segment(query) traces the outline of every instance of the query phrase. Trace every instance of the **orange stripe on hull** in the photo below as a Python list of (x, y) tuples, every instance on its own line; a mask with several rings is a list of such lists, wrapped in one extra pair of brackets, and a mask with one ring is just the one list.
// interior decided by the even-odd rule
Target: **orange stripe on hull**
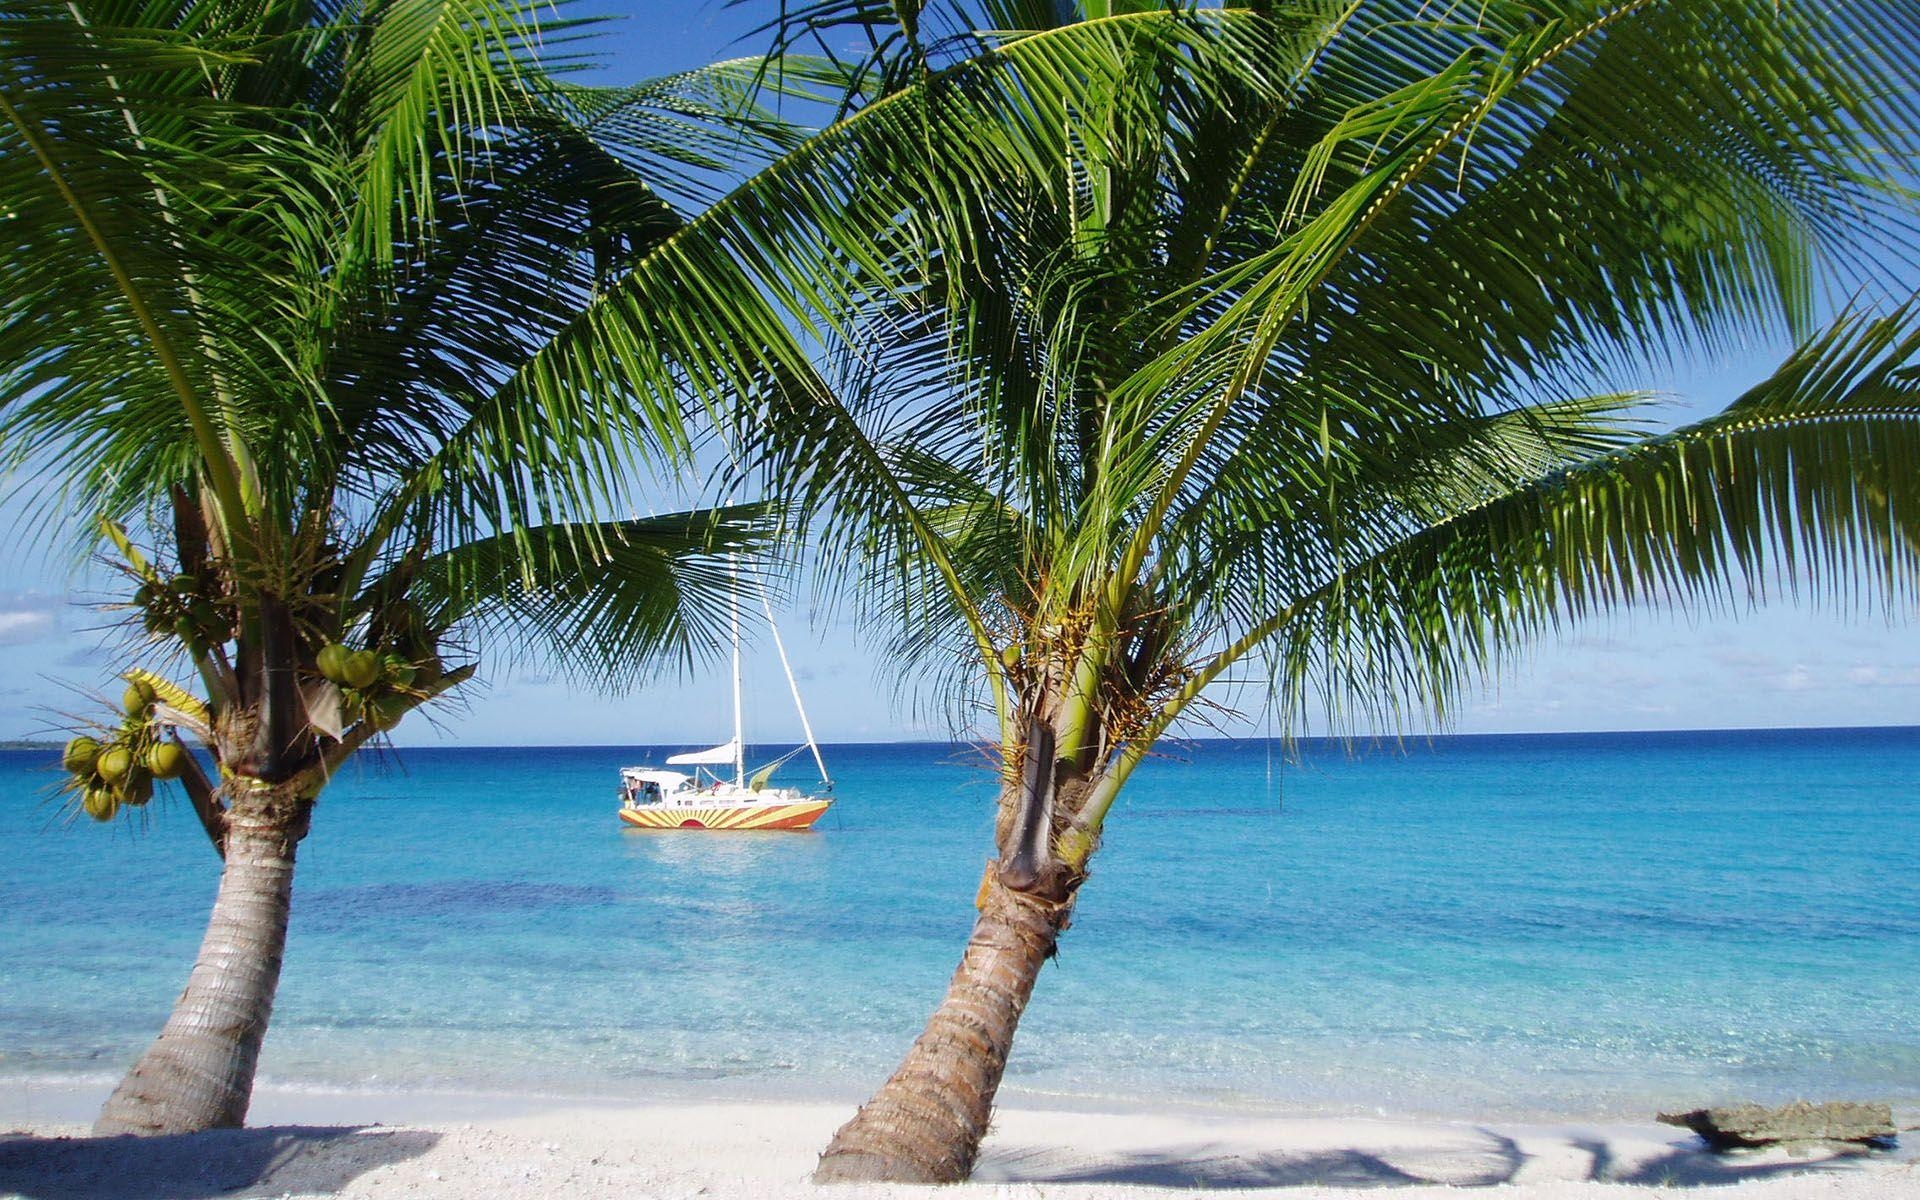
[(736, 830), (803, 830), (811, 828), (831, 804), (829, 799), (785, 804), (699, 807), (691, 806), (622, 808), (617, 811), (622, 820), (635, 827), (653, 829)]

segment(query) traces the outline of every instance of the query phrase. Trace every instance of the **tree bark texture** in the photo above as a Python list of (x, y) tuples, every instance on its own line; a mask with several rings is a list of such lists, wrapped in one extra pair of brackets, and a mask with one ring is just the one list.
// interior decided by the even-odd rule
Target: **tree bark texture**
[(111, 1095), (93, 1129), (96, 1135), (161, 1135), (243, 1125), (248, 1109), (255, 1073), (281, 970), (289, 919), (296, 848), (306, 830), (311, 804), (278, 787), (242, 777), (233, 782), (226, 829), (225, 866), (203, 944), (185, 990), (157, 1040)]
[(1071, 897), (1055, 904), (1005, 887), (994, 873), (984, 889), (984, 903), (964, 955), (944, 999), (896, 1072), (858, 1113), (839, 1130), (821, 1158), (813, 1179), (818, 1183), (880, 1181), (932, 1184), (960, 1182), (969, 1176), (990, 1122), (994, 1097), (1003, 1075), (1017, 1027), (1043, 963), (1051, 956), (1071, 905)]

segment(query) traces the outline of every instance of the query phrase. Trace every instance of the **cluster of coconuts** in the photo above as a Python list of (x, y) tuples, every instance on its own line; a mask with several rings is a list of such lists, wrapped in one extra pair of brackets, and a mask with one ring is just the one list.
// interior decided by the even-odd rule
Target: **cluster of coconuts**
[(419, 670), (401, 655), (390, 653), (381, 654), (369, 649), (354, 649), (339, 643), (329, 643), (317, 653), (315, 666), (322, 676), (340, 687), (349, 711), (375, 729), (385, 731), (394, 728), (415, 702), (406, 690), (414, 684)]
[(134, 602), (144, 610), (144, 623), (148, 632), (157, 635), (172, 633), (191, 646), (202, 647), (222, 644), (230, 639), (232, 631), (231, 614), (220, 605), (200, 594), (200, 580), (191, 574), (180, 574), (165, 582), (153, 580), (142, 585), (135, 593)]
[(89, 816), (101, 822), (110, 820), (123, 807), (141, 807), (151, 800), (155, 781), (176, 779), (187, 769), (187, 750), (178, 743), (162, 739), (150, 715), (156, 695), (147, 684), (137, 681), (130, 683), (124, 695), (126, 717), (119, 728), (106, 742), (89, 736), (77, 736), (65, 746), (62, 764), (72, 777), (69, 788), (80, 795), (80, 805)]

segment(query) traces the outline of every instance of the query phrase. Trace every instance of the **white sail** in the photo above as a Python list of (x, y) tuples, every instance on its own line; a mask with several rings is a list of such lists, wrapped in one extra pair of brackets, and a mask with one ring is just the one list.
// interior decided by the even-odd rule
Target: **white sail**
[(668, 765), (711, 765), (734, 764), (741, 748), (739, 739), (731, 739), (726, 743), (709, 749), (684, 753), (671, 756), (666, 759)]

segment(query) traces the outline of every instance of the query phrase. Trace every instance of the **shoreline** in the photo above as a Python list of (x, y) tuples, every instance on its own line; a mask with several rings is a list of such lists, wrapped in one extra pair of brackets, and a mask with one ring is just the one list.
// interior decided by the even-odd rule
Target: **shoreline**
[[(252, 1123), (439, 1122), (485, 1118), (511, 1119), (562, 1109), (717, 1108), (838, 1108), (851, 1112), (879, 1085), (882, 1075), (859, 1084), (741, 1079), (658, 1077), (625, 1088), (594, 1081), (565, 1089), (542, 1084), (434, 1079), (417, 1085), (383, 1079), (354, 1082), (284, 1078), (263, 1074), (256, 1080)], [(1353, 1121), (1422, 1126), (1488, 1125), (1542, 1129), (1633, 1128), (1652, 1125), (1658, 1112), (1738, 1103), (1782, 1104), (1799, 1099), (1844, 1099), (1891, 1105), (1897, 1124), (1920, 1131), (1920, 1098), (1908, 1095), (1743, 1095), (1706, 1093), (1665, 1103), (1653, 1100), (1625, 1111), (1606, 1109), (1465, 1106), (1441, 1109), (1230, 1094), (1214, 1097), (1180, 1094), (1073, 1092), (1037, 1089), (1009, 1079), (1001, 1088), (998, 1104), (1005, 1109), (1067, 1117), (1165, 1116), (1196, 1120)], [(0, 1058), (0, 1128), (24, 1124), (88, 1125), (121, 1075), (111, 1072), (9, 1073)], [(1920, 1153), (1919, 1131), (1912, 1140)]]
[[(599, 1198), (705, 1195), (717, 1198), (804, 1194), (814, 1157), (854, 1104), (775, 1102), (640, 1103), (607, 1097), (260, 1087), (248, 1129), (155, 1139), (87, 1139), (86, 1125), (107, 1086), (42, 1087), (23, 1097), (9, 1082), (1, 1098), (0, 1194), (130, 1200), (137, 1196), (225, 1193), (238, 1196), (453, 1197), (487, 1194)], [(1148, 1107), (1122, 1112), (1063, 1111), (1017, 1103), (999, 1110), (973, 1181), (957, 1192), (1009, 1199), (1162, 1197), (1229, 1190), (1237, 1197), (1332, 1198), (1387, 1187), (1417, 1195), (1440, 1189), (1499, 1186), (1517, 1200), (1630, 1195), (1643, 1189), (1712, 1186), (1716, 1195), (1765, 1198), (1835, 1194), (1868, 1200), (1920, 1197), (1920, 1146), (1853, 1156), (1772, 1151), (1713, 1156), (1689, 1133), (1651, 1123), (1556, 1123), (1178, 1112)], [(927, 1195), (924, 1189), (870, 1185), (822, 1193), (852, 1198)], [(1920, 1116), (1912, 1107), (1896, 1113), (1904, 1126)]]

